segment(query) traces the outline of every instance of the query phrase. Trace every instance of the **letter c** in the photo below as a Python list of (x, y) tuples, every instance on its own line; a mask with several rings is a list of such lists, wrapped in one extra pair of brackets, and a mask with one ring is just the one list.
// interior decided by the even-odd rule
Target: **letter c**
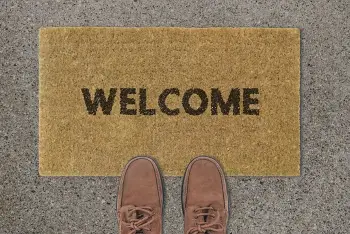
[(177, 88), (173, 88), (169, 89), (165, 89), (160, 95), (158, 100), (158, 104), (160, 108), (160, 110), (164, 113), (168, 115), (178, 115), (180, 111), (179, 108), (171, 109), (168, 108), (165, 103), (166, 99), (170, 94), (174, 94), (178, 96), (180, 95), (179, 89)]

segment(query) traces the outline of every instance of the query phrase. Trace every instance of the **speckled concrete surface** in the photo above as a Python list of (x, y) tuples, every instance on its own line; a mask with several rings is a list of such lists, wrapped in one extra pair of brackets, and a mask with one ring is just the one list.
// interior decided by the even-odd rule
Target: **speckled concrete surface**
[[(0, 233), (117, 233), (116, 208), (116, 194), (119, 178), (94, 177), (38, 177), (38, 170), (38, 39), (38, 29), (42, 26), (185, 26), (206, 27), (213, 26), (298, 27), (302, 29), (302, 75), (301, 86), (302, 176), (294, 178), (268, 178), (232, 177), (227, 179), (231, 201), (231, 217), (229, 223), (229, 233), (348, 233), (350, 229), (350, 99), (350, 5), (348, 0), (288, 1), (251, 1), (245, 0), (225, 1), (211, 0), (191, 1), (175, 0), (157, 1), (153, 0), (101, 1), (20, 1), (2, 0), (0, 4), (0, 155), (1, 159), (0, 170)], [(184, 232), (180, 202), (181, 178), (166, 178), (165, 234), (176, 234)]]

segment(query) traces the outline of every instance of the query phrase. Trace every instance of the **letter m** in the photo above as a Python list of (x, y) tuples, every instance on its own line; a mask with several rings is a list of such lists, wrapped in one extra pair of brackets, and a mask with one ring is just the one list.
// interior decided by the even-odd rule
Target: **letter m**
[(92, 101), (89, 89), (85, 88), (80, 89), (82, 92), (88, 113), (95, 116), (99, 105), (101, 106), (103, 114), (106, 115), (110, 115), (114, 102), (116, 94), (116, 90), (117, 89), (113, 88), (110, 89), (110, 93), (107, 100), (106, 99), (103, 89), (96, 89), (95, 95), (93, 101)]
[(219, 89), (212, 89), (211, 100), (211, 111), (212, 115), (218, 115), (218, 106), (219, 106), (223, 115), (229, 115), (231, 107), (232, 107), (232, 111), (233, 115), (239, 115), (240, 113), (240, 90), (236, 88), (237, 89), (231, 89), (229, 96), (227, 100), (228, 101), (224, 101), (221, 93)]

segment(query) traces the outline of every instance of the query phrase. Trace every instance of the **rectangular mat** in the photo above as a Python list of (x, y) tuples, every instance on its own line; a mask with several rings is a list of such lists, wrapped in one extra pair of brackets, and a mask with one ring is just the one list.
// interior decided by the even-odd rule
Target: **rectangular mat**
[(118, 175), (129, 159), (138, 155), (151, 155), (157, 160), (165, 175), (183, 175), (186, 166), (193, 157), (200, 155), (213, 156), (221, 162), (227, 175), (270, 175), (295, 176), (300, 174), (299, 101), (300, 63), (300, 34), (298, 29), (238, 28), (125, 28), (72, 27), (68, 28), (44, 28), (40, 30), (40, 50), (39, 54), (40, 72), (39, 148), (40, 162), (39, 170), (41, 175)]

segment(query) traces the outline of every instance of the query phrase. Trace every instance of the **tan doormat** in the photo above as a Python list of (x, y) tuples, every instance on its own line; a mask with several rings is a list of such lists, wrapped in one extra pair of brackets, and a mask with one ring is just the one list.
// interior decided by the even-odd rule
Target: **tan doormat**
[(216, 157), (220, 161), (228, 175), (270, 175), (295, 176), (300, 174), (299, 103), (300, 59), (300, 34), (298, 29), (236, 28), (123, 28), (72, 27), (68, 28), (44, 28), (40, 30), (40, 115), (39, 146), (41, 175), (119, 175), (126, 162), (136, 155), (149, 155), (156, 158), (165, 175), (183, 175), (186, 166), (194, 156), (205, 155)]

